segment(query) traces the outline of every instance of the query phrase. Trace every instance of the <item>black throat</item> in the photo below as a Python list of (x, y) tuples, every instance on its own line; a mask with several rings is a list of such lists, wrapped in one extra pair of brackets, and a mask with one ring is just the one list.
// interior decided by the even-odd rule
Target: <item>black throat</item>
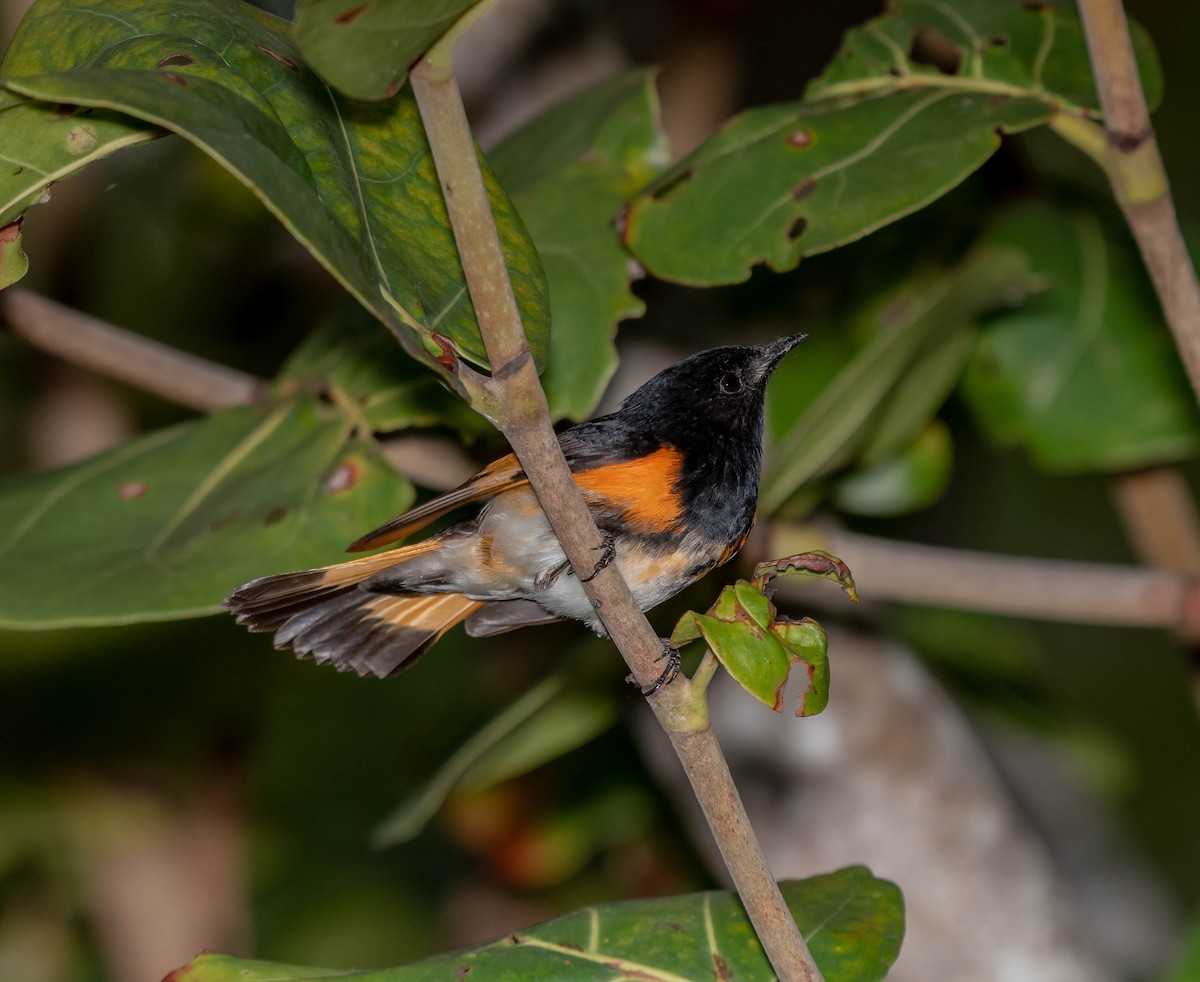
[(756, 508), (762, 454), (761, 425), (752, 432), (709, 432), (702, 440), (689, 441), (678, 447), (684, 455), (679, 487), (689, 528), (705, 537), (734, 541), (750, 530)]

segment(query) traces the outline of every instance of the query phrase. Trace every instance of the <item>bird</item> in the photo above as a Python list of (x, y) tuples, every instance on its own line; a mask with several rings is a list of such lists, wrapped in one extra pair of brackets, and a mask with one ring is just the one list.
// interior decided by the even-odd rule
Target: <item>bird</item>
[[(615, 412), (572, 426), (558, 436), (559, 445), (603, 539), (595, 568), (580, 575), (567, 559), (515, 454), (499, 458), (456, 488), (394, 518), (350, 544), (348, 553), (393, 546), (386, 551), (320, 568), (264, 576), (236, 588), (223, 602), (249, 631), (274, 633), (275, 646), (358, 675), (385, 678), (406, 668), (460, 621), (470, 636), (485, 637), (532, 625), (574, 618), (603, 636), (604, 628), (582, 585), (608, 563), (615, 563), (643, 612), (659, 604), (737, 555), (756, 520), (766, 386), (777, 365), (806, 335), (797, 334), (759, 345), (727, 345), (695, 353), (654, 376), (626, 398)], [(394, 546), (442, 516), (470, 504), (477, 509), (423, 540)], [(679, 673), (679, 655), (664, 641), (667, 669), (644, 693), (655, 691)]]

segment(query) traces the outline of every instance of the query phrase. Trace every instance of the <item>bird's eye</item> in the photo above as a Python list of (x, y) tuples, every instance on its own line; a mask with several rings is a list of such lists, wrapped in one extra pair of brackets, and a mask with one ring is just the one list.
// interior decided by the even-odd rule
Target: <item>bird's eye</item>
[(719, 379), (719, 387), (722, 393), (729, 395), (734, 394), (740, 391), (742, 387), (742, 383), (740, 378), (735, 372), (727, 372)]

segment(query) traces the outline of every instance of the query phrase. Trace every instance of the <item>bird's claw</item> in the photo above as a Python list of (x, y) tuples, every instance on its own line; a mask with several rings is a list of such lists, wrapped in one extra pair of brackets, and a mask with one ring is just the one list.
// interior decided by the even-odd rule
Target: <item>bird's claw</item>
[(656, 662), (667, 659), (667, 666), (656, 680), (650, 685), (642, 688), (642, 696), (649, 696), (655, 693), (662, 687), (670, 683), (680, 672), (681, 661), (679, 651), (670, 645), (669, 640), (665, 639), (660, 639), (662, 651)]
[(584, 583), (592, 581), (600, 571), (612, 563), (616, 555), (615, 539), (613, 533), (606, 531), (601, 531), (602, 542), (600, 547), (602, 554), (600, 558), (596, 563), (591, 574), (585, 577), (580, 577), (580, 582)]

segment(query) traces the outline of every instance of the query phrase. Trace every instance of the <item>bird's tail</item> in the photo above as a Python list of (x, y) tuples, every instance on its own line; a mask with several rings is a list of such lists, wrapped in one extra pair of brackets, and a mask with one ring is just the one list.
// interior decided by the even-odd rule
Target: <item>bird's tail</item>
[(263, 577), (237, 588), (224, 602), (235, 614), (239, 623), (256, 632), (275, 632), (275, 647), (292, 649), (300, 656), (335, 665), (339, 670), (383, 678), (408, 666), (446, 632), (483, 604), (456, 593), (386, 593), (363, 588), (360, 584), (377, 573), (439, 548), (436, 540), (426, 540), (407, 547), (322, 568)]

